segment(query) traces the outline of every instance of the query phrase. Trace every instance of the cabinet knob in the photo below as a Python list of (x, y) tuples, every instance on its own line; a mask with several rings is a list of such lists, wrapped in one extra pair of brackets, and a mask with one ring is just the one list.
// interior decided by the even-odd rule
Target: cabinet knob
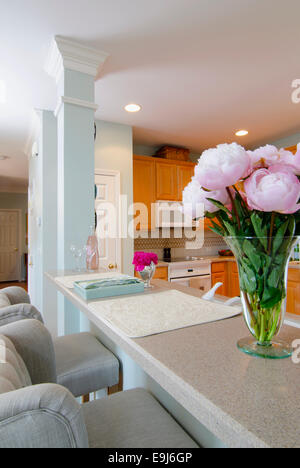
[(110, 264), (108, 267), (110, 270), (117, 269), (117, 265), (115, 264), (116, 265)]

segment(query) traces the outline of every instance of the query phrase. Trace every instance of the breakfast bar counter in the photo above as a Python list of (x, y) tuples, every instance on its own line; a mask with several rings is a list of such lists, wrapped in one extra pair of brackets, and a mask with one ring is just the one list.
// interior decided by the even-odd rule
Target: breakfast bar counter
[[(239, 339), (249, 334), (241, 316), (217, 322), (185, 328), (144, 338), (132, 339), (91, 310), (88, 303), (58, 281), (57, 274), (47, 274), (48, 279), (54, 283), (57, 289), (70, 301), (112, 342), (130, 356), (143, 370), (147, 374), (195, 419), (228, 447), (300, 447), (300, 364), (293, 363), (291, 358), (278, 361), (265, 360), (247, 356), (238, 350), (236, 344)], [(183, 287), (157, 280), (153, 282), (156, 289), (175, 289), (200, 298), (202, 293), (194, 289)], [(280, 337), (290, 343), (300, 338), (300, 329), (284, 326)]]

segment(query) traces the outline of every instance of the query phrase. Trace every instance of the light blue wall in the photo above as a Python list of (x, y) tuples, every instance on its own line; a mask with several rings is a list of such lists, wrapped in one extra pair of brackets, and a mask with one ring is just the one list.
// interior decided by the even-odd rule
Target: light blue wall
[[(97, 129), (97, 137), (95, 145), (95, 169), (108, 169), (120, 171), (121, 179), (121, 194), (128, 196), (128, 205), (133, 204), (133, 158), (132, 127), (125, 125), (118, 124), (102, 121), (96, 121)], [(133, 274), (133, 268), (132, 263), (134, 247), (134, 242), (132, 238), (122, 239), (122, 271), (127, 274)], [(130, 223), (131, 218), (128, 219)]]
[(0, 192), (0, 209), (16, 209), (21, 210), (21, 234), (22, 252), (21, 263), (22, 279), (26, 278), (25, 277), (24, 253), (27, 253), (28, 249), (26, 242), (26, 215), (28, 212), (28, 198), (27, 194), (19, 193), (14, 193)]

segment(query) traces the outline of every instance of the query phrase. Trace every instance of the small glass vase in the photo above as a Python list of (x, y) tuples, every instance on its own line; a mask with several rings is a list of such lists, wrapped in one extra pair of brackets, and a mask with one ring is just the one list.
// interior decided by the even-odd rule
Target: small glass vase
[(293, 348), (280, 340), (274, 339), (279, 333), (284, 320), (286, 308), (287, 283), (289, 260), (294, 246), (298, 239), (297, 237), (277, 237), (226, 237), (225, 240), (233, 252), (237, 261), (240, 281), (240, 290), (244, 319), (252, 336), (240, 340), (237, 345), (240, 350), (247, 354), (263, 358), (276, 359), (289, 358), (292, 354)]
[(151, 281), (154, 275), (156, 270), (156, 266), (153, 261), (149, 266), (145, 266), (144, 270), (140, 271), (139, 272), (140, 275), (145, 284), (145, 288), (151, 288)]

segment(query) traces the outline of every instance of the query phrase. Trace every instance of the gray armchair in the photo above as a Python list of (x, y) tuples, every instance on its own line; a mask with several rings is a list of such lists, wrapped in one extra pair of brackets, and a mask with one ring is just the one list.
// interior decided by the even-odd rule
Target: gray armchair
[[(116, 357), (96, 339), (96, 337), (89, 333), (81, 333), (60, 337), (53, 340), (54, 350), (56, 360), (57, 382), (69, 389), (74, 396), (77, 397), (84, 395), (86, 400), (88, 400), (88, 394), (95, 392), (101, 389), (107, 388), (110, 394), (121, 389), (119, 370), (119, 363)], [(8, 298), (12, 305), (4, 308), (0, 309), (0, 327), (4, 325), (26, 319), (34, 319), (44, 323), (42, 316), (38, 310), (30, 303), (30, 298), (26, 291), (19, 287), (10, 287), (1, 290)]]
[[(56, 384), (56, 369), (53, 344), (50, 334), (40, 321), (28, 319), (0, 327), (0, 343), (8, 348), (7, 359), (0, 366), (0, 448), (197, 448), (196, 444), (150, 394), (141, 389), (132, 390), (116, 394), (110, 397), (94, 401), (81, 406), (67, 389)], [(30, 380), (32, 385), (24, 386)], [(12, 391), (7, 391), (9, 385)]]

